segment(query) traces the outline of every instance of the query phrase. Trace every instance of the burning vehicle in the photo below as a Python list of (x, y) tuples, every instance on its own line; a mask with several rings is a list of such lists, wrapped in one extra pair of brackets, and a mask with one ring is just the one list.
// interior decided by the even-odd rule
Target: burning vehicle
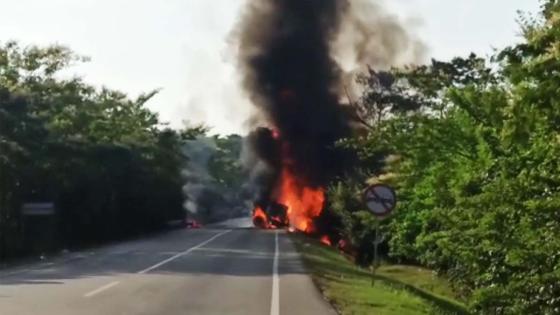
[(271, 195), (267, 197), (268, 201), (257, 203), (253, 212), (253, 222), (256, 227), (263, 228), (277, 228), (290, 227), (296, 230), (308, 233), (315, 233), (314, 219), (320, 216), (324, 206), (325, 196), (322, 188), (313, 188), (300, 184), (299, 179), (285, 169), (278, 179), (278, 183)]
[(256, 227), (264, 229), (273, 228), (283, 228), (289, 226), (289, 220), (287, 215), (288, 207), (279, 203), (273, 202), (266, 206), (257, 205), (253, 211), (253, 223)]

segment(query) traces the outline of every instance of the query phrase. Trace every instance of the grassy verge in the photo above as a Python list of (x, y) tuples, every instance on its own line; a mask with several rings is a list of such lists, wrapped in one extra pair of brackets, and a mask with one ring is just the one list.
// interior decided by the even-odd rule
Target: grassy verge
[(464, 305), (454, 299), (453, 294), (447, 282), (437, 277), (429, 270), (416, 267), (396, 265), (389, 265), (383, 266), (378, 270), (373, 286), (371, 275), (368, 271), (357, 267), (334, 249), (301, 235), (293, 235), (292, 238), (305, 264), (313, 279), (325, 296), (341, 314), (396, 315), (445, 314), (469, 314)]

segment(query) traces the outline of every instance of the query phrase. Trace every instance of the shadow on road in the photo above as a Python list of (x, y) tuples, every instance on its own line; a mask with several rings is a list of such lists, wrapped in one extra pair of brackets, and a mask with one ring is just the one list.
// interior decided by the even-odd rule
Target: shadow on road
[[(65, 261), (54, 262), (48, 266), (31, 266), (22, 272), (8, 273), (0, 273), (0, 287), (4, 285), (52, 285), (63, 284), (70, 280), (128, 274), (132, 275), (176, 256), (179, 256), (142, 276), (157, 275), (189, 276), (206, 275), (258, 277), (271, 275), (275, 248), (275, 231), (267, 231), (245, 228), (238, 228), (217, 238), (211, 242), (187, 253), (186, 251), (204, 242), (221, 231), (216, 229), (178, 230), (150, 239), (119, 244), (84, 253)], [(280, 257), (279, 274), (301, 274), (305, 271), (288, 238), (279, 231)]]

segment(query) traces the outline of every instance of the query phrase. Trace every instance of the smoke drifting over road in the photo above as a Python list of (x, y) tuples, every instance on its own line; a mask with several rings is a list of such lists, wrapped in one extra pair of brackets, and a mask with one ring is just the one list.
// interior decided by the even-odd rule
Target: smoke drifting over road
[[(238, 65), (243, 77), (243, 87), (258, 110), (260, 119), (254, 119), (256, 129), (249, 137), (250, 150), (254, 155), (253, 159), (267, 166), (255, 168), (257, 173), (252, 177), (258, 186), (259, 203), (290, 199), (284, 196), (287, 181), (294, 187), (294, 195), (304, 199), (303, 192), (310, 191), (316, 194), (352, 161), (352, 157), (335, 146), (336, 141), (351, 135), (353, 122), (350, 106), (342, 105), (344, 86), (353, 83), (349, 77), (361, 66), (369, 65), (380, 68), (403, 63), (400, 59), (417, 58), (422, 50), (396, 18), (386, 14), (378, 2), (359, 0), (248, 0), (236, 32), (237, 40)], [(307, 198), (317, 200), (323, 198)]]

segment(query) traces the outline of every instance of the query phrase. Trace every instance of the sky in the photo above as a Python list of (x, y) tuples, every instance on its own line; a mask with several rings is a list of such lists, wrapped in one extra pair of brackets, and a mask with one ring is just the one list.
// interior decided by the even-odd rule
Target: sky
[[(146, 106), (159, 113), (161, 120), (176, 128), (189, 124), (204, 123), (212, 127), (212, 133), (244, 133), (251, 106), (240, 88), (231, 46), (231, 32), (237, 22), (245, 0), (0, 0), (0, 41), (17, 40), (23, 45), (46, 45), (56, 43), (66, 45), (79, 54), (90, 57), (91, 62), (73, 66), (64, 75), (83, 77), (85, 81), (97, 86), (102, 85), (128, 93), (132, 97), (157, 88), (162, 91)], [(516, 20), (519, 10), (531, 13), (538, 12), (538, 0), (387, 0), (387, 10), (407, 23), (428, 48), (428, 56), (444, 60), (473, 51), (481, 55), (490, 55), (494, 48), (501, 48), (520, 40)]]

